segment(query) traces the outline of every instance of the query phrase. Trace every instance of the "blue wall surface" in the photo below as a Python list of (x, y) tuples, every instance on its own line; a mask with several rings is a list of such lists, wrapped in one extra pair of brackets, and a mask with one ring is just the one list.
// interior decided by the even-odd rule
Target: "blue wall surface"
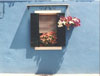
[(34, 10), (43, 9), (61, 9), (63, 13), (64, 12), (66, 11), (66, 7), (62, 6), (49, 8), (50, 7), (46, 7), (40, 8), (42, 7), (34, 8), (36, 7), (31, 7), (28, 9), (26, 8), (27, 4), (32, 4), (35, 2), (17, 2), (11, 3), (13, 2), (7, 2), (3, 3), (4, 7), (3, 6), (4, 9), (3, 14), (4, 14), (3, 18), (0, 19), (0, 73), (39, 73), (48, 74), (63, 73), (61, 74), (70, 73), (70, 74), (77, 73), (99, 73), (99, 3), (95, 1), (93, 2), (68, 2), (66, 3), (70, 4), (69, 11), (70, 11), (70, 15), (73, 16), (77, 17), (81, 19), (81, 26), (73, 29), (71, 27), (70, 31), (66, 31), (66, 46), (63, 50), (59, 51), (36, 51), (30, 47), (30, 13), (34, 12)]

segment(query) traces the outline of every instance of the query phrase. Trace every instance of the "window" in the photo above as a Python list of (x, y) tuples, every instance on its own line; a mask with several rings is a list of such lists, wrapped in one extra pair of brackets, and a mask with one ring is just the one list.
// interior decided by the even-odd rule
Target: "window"
[[(62, 46), (65, 46), (65, 43), (66, 41), (65, 41), (65, 27), (59, 28), (57, 26), (58, 25), (58, 20), (59, 20), (60, 16), (64, 16), (64, 13), (60, 13), (61, 11), (60, 12), (59, 11), (58, 12), (57, 11), (56, 12), (54, 10), (51, 10), (51, 11), (40, 11), (40, 12), (39, 11), (35, 11), (36, 12), (31, 14), (31, 47), (34, 47), (35, 49), (38, 49), (38, 50), (41, 49), (42, 50), (42, 49), (49, 49), (49, 50), (53, 49), (54, 50), (62, 49)], [(56, 36), (57, 39), (56, 39), (56, 42), (54, 44), (52, 44), (48, 42), (47, 44), (45, 40), (45, 43), (41, 43), (41, 37), (39, 37), (45, 33), (48, 34), (48, 32), (52, 32), (53, 31), (55, 33), (54, 35)], [(46, 43), (47, 45), (44, 44)], [(45, 12), (43, 13), (43, 12)], [(56, 34), (56, 35), (55, 35)], [(47, 35), (46, 35), (47, 36)], [(46, 38), (47, 39), (47, 38)], [(54, 40), (54, 39), (53, 39)], [(41, 46), (42, 45), (42, 46)]]

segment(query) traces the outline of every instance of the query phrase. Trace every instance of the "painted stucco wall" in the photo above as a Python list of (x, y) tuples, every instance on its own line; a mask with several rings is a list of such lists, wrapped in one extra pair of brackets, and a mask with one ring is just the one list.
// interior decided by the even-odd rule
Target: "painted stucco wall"
[[(73, 16), (77, 17), (81, 19), (81, 26), (73, 29), (70, 29), (70, 31), (66, 31), (66, 46), (63, 50), (59, 51), (33, 51), (35, 50), (30, 47), (30, 13), (34, 12), (34, 9), (41, 9), (43, 8), (35, 8), (31, 7), (30, 9), (27, 9), (27, 4), (31, 4), (35, 2), (15, 2), (12, 4), (9, 2), (5, 2), (4, 5), (4, 14), (3, 18), (0, 19), (0, 73), (41, 73), (45, 74), (50, 73), (48, 74), (57, 73), (72, 73), (70, 74), (77, 73), (99, 73), (99, 3), (97, 2), (68, 2), (70, 5), (69, 12), (70, 10), (70, 15)], [(53, 10), (54, 9), (61, 9), (63, 13), (67, 9), (64, 7), (52, 7)], [(46, 8), (44, 7), (43, 9), (51, 9), (52, 8)]]

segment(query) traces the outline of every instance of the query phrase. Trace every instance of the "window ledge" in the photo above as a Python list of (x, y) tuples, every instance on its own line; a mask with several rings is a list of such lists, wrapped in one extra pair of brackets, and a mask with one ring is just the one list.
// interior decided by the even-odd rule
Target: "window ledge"
[(36, 47), (33, 49), (38, 50), (62, 50), (62, 47), (58, 46), (59, 47)]

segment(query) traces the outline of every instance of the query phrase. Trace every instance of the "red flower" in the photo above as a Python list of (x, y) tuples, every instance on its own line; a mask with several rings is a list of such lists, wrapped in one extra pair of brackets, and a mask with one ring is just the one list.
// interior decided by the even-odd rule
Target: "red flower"
[(66, 20), (65, 19), (65, 17), (61, 16), (60, 19), (62, 21)]
[(72, 20), (72, 18), (73, 17), (69, 16), (67, 17), (66, 18), (66, 19), (68, 22)]
[(53, 32), (43, 33), (40, 37), (40, 42), (41, 40), (42, 44), (47, 45), (53, 45), (57, 43), (56, 39), (57, 41), (56, 33), (52, 31)]
[(79, 19), (75, 17), (72, 19), (75, 25), (74, 24), (75, 27), (80, 26), (80, 19)]
[[(72, 18), (71, 16), (65, 17), (62, 16), (62, 18), (61, 16), (59, 21), (61, 21), (63, 25), (65, 25), (69, 31), (69, 27), (71, 26), (75, 26), (74, 27), (80, 26), (80, 19), (79, 19), (75, 17)], [(59, 25), (58, 24), (58, 26), (59, 26)]]

